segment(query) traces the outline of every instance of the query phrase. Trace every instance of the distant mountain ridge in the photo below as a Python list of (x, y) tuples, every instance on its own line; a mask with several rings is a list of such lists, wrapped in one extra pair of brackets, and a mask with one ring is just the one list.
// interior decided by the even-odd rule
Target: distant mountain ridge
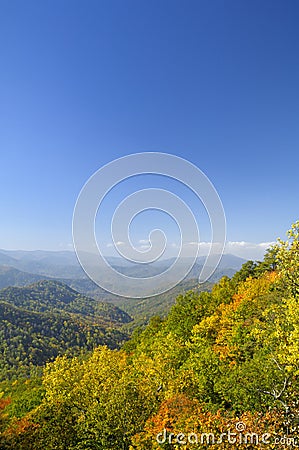
[(85, 277), (85, 274), (78, 261), (75, 253), (71, 251), (50, 251), (38, 250), (34, 251), (12, 250), (6, 250), (0, 249), (0, 264), (8, 265), (22, 271), (54, 278), (74, 278)]
[[(199, 257), (185, 279), (169, 291), (168, 288), (163, 294), (150, 298), (141, 299), (138, 301), (134, 300), (134, 292), (129, 298), (123, 298), (102, 289), (86, 276), (78, 262), (75, 253), (70, 251), (53, 252), (43, 251), (9, 251), (1, 250), (0, 255), (0, 262), (2, 254), (2, 260), (14, 264), (7, 266), (0, 266), (0, 289), (10, 286), (23, 287), (44, 280), (51, 281), (56, 280), (64, 283), (83, 295), (94, 298), (99, 301), (117, 305), (138, 319), (138, 323), (146, 322), (154, 314), (164, 315), (169, 309), (178, 294), (187, 289), (198, 288), (198, 277), (205, 261), (205, 257)], [(115, 257), (108, 260), (115, 269), (126, 276), (139, 277), (149, 277), (165, 271), (176, 259), (160, 260), (153, 264), (135, 264)], [(219, 265), (205, 286), (201, 286), (200, 289), (205, 289), (210, 286), (224, 276), (232, 277), (236, 271), (240, 269), (245, 260), (233, 255), (223, 255)]]
[(16, 269), (15, 267), (8, 265), (0, 265), (0, 289), (10, 286), (16, 286), (20, 287), (25, 286), (44, 279), (50, 279), (50, 278), (42, 275), (34, 274)]
[[(74, 252), (20, 251), (0, 251), (0, 353), (6, 356), (0, 360), (0, 369), (2, 376), (13, 376), (15, 366), (26, 374), (32, 365), (41, 365), (50, 359), (66, 352), (73, 354), (84, 349), (92, 349), (95, 345), (106, 344), (112, 348), (117, 347), (137, 325), (145, 325), (153, 315), (165, 316), (178, 295), (190, 289), (197, 290), (210, 290), (214, 282), (225, 275), (232, 276), (246, 261), (233, 255), (223, 255), (221, 262), (209, 282), (202, 285), (198, 285), (198, 276), (206, 258), (199, 257), (187, 277), (170, 290), (156, 296), (142, 299), (122, 298), (105, 291), (90, 280), (80, 266)], [(119, 271), (129, 276), (149, 277), (164, 271), (173, 263), (174, 259), (158, 261), (151, 265), (127, 263), (118, 258), (111, 258), (111, 264)]]
[[(74, 252), (70, 251), (45, 251), (39, 250), (35, 251), (7, 250), (0, 250), (0, 265), (8, 265), (22, 271), (37, 275), (59, 279), (71, 279), (86, 278), (86, 275), (79, 263)], [(164, 260), (159, 260), (150, 264), (137, 264), (129, 262), (121, 258), (111, 257), (106, 259), (116, 270), (128, 276), (141, 277), (146, 277), (153, 276), (164, 271), (173, 264), (175, 258)], [(233, 255), (225, 254), (222, 257), (216, 271), (233, 270), (238, 271), (246, 260)], [(198, 275), (205, 261), (206, 257), (199, 257), (187, 278), (194, 278)]]

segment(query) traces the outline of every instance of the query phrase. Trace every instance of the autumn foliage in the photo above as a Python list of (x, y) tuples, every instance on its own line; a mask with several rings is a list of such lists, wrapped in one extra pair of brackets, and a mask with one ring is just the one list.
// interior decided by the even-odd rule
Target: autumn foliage
[[(191, 291), (179, 296), (167, 319), (153, 318), (145, 329), (134, 334), (130, 342), (121, 350), (111, 350), (100, 346), (88, 355), (74, 358), (60, 357), (45, 367), (42, 383), (43, 395), (37, 405), (23, 409), (20, 417), (15, 417), (11, 411), (10, 398), (1, 398), (0, 403), (2, 426), (1, 449), (68, 450), (172, 449), (295, 448), (299, 415), (299, 292), (298, 288), (299, 270), (299, 223), (295, 223), (289, 232), (287, 242), (281, 241), (267, 253), (265, 260), (259, 263), (248, 262), (232, 279), (225, 277), (214, 286), (211, 292), (196, 293)], [(215, 441), (207, 442), (213, 434)], [(229, 435), (236, 442), (228, 442)]]

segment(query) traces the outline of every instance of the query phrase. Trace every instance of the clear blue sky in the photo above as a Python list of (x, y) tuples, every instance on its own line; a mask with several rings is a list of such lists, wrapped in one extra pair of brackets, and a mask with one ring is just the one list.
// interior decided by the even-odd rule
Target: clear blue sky
[(0, 5), (0, 153), (1, 157), (0, 198), (1, 215), (0, 228), (0, 248), (45, 249), (67, 248), (71, 240), (71, 223), (74, 204), (82, 185), (94, 171), (115, 158), (135, 152), (152, 151), (170, 152), (187, 159), (197, 165), (213, 182), (223, 202), (227, 219), (227, 239), (233, 241), (266, 242), (282, 237), (292, 221), (298, 219), (299, 175), (299, 3), (295, 0), (233, 0), (194, 1), (92, 0), (1, 0)]

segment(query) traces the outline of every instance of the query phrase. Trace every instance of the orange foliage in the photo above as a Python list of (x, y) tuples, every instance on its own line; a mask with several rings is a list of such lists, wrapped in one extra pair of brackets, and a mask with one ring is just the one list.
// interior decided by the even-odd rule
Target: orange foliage
[(225, 303), (221, 303), (213, 315), (203, 320), (198, 330), (205, 328), (208, 330), (210, 335), (214, 335), (214, 340), (213, 349), (218, 355), (220, 359), (230, 359), (234, 362), (240, 353), (239, 345), (233, 339), (236, 326), (248, 327), (259, 321), (252, 312), (256, 312), (264, 308), (264, 296), (270, 292), (270, 288), (277, 279), (277, 274), (274, 272), (264, 273), (262, 277), (257, 279), (250, 277), (239, 286), (238, 292), (232, 296), (232, 300), (229, 304)]
[(6, 407), (7, 406), (11, 403), (11, 398), (9, 397), (5, 398), (1, 398), (0, 401), (0, 411), (3, 411)]
[[(144, 450), (159, 449), (163, 440), (166, 446), (161, 448), (188, 449), (221, 449), (244, 448), (278, 448), (275, 439), (279, 436), (283, 436), (283, 417), (278, 413), (273, 411), (265, 414), (247, 412), (238, 417), (232, 416), (222, 411), (215, 412), (205, 411), (196, 399), (190, 399), (184, 395), (178, 395), (163, 402), (156, 415), (147, 420), (143, 431), (134, 436), (132, 449)], [(259, 446), (245, 443), (245, 439), (259, 438)], [(236, 439), (234, 445), (227, 440), (231, 433), (231, 439)], [(262, 441), (263, 436), (267, 443)]]

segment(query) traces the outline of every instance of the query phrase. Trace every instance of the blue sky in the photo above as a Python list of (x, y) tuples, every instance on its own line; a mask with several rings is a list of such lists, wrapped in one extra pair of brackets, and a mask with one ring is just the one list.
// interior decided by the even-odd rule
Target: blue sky
[[(210, 179), (219, 193), (226, 213), (228, 242), (272, 242), (278, 236), (283, 237), (290, 224), (298, 218), (299, 106), (299, 4), (296, 0), (232, 1), (121, 0), (98, 1), (56, 0), (2, 0), (0, 4), (0, 153), (1, 157), (0, 198), (1, 215), (0, 230), (0, 249), (70, 249), (72, 215), (76, 199), (83, 184), (101, 166), (116, 158), (133, 153), (151, 151), (168, 152), (185, 158), (199, 167)], [(141, 240), (149, 222), (147, 218), (137, 226), (136, 237)]]

